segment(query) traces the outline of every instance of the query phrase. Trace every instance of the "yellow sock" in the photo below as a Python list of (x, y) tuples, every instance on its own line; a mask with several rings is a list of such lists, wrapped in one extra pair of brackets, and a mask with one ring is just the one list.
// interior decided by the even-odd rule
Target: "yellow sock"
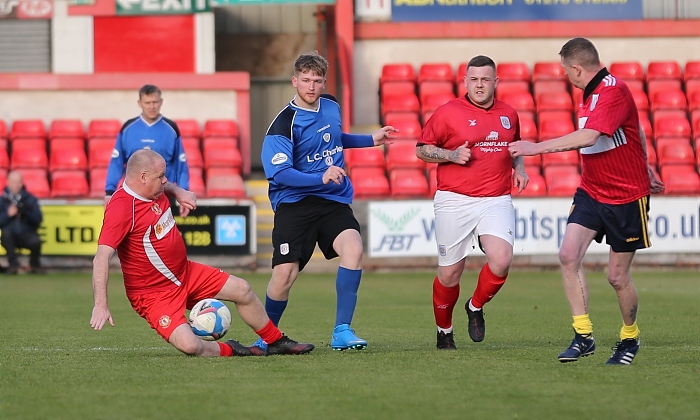
[(639, 329), (637, 325), (636, 321), (630, 326), (624, 325), (624, 323), (623, 322), (623, 327), (621, 328), (620, 337), (621, 340), (628, 339), (636, 339), (639, 337), (640, 333)]
[(573, 316), (573, 327), (576, 333), (583, 335), (588, 335), (592, 334), (593, 327), (590, 319), (589, 314), (583, 314), (585, 315)]

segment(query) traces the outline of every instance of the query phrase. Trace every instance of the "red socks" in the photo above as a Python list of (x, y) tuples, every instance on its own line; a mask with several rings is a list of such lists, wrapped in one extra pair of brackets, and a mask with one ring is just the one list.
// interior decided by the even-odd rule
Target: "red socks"
[(499, 277), (492, 273), (487, 262), (482, 269), (479, 274), (477, 286), (472, 298), (472, 305), (477, 308), (482, 308), (484, 304), (489, 302), (493, 298), (503, 285), (505, 283), (507, 276)]
[(433, 304), (434, 314), (437, 326), (443, 329), (449, 329), (452, 325), (452, 320), (453, 310), (459, 298), (460, 288), (459, 284), (453, 287), (447, 287), (441, 284), (437, 276), (436, 275), (433, 285)]
[(233, 351), (232, 347), (224, 343), (217, 342), (218, 346), (219, 344), (220, 350), (220, 356), (223, 357), (232, 357), (233, 355)]
[(254, 332), (259, 335), (265, 343), (269, 344), (274, 342), (278, 340), (282, 337), (282, 333), (274, 323), (270, 319), (267, 324), (261, 329)]

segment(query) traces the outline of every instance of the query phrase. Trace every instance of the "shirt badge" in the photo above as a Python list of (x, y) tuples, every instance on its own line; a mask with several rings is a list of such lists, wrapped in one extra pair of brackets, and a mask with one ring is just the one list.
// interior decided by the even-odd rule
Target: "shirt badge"
[(511, 127), (511, 124), (508, 116), (500, 116), (500, 120), (503, 127), (503, 128), (508, 129), (512, 128)]
[(153, 202), (155, 203), (152, 203), (151, 210), (157, 215), (159, 215), (163, 212), (158, 204), (158, 203)]
[(329, 142), (331, 138), (331, 134), (329, 133), (324, 133), (323, 136), (322, 135), (324, 141), (328, 143)]
[(168, 315), (164, 315), (162, 316), (161, 316), (158, 322), (161, 327), (164, 328), (168, 328), (171, 323), (171, 319)]

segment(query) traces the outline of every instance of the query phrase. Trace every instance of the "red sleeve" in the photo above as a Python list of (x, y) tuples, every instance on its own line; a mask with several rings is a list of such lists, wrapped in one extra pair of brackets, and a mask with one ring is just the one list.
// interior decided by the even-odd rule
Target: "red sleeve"
[(426, 122), (421, 134), (419, 142), (428, 145), (432, 145), (443, 148), (445, 143), (447, 124), (444, 117), (446, 107), (444, 106), (438, 108), (428, 121)]
[(98, 245), (107, 245), (116, 250), (126, 236), (133, 228), (134, 214), (133, 200), (130, 200), (119, 197), (115, 199), (113, 198), (106, 207), (103, 224), (98, 241)]
[(624, 98), (621, 88), (604, 88), (601, 92), (593, 110), (586, 120), (584, 128), (596, 130), (607, 136), (611, 136), (621, 126), (628, 117), (629, 112), (628, 107), (628, 103)]

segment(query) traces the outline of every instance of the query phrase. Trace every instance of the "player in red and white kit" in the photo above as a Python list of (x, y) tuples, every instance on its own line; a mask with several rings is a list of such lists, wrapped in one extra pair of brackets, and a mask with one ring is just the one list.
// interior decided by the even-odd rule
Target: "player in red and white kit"
[(513, 157), (580, 149), (582, 161), (582, 176), (580, 185), (575, 195), (559, 255), (562, 267), (564, 287), (573, 317), (574, 338), (570, 346), (557, 357), (562, 362), (570, 362), (594, 353), (596, 344), (592, 334), (593, 329), (588, 310), (588, 288), (581, 264), (586, 252), (593, 239), (600, 243), (604, 237), (610, 246), (608, 280), (616, 291), (623, 321), (619, 340), (607, 364), (618, 365), (629, 365), (639, 350), (639, 329), (636, 322), (638, 305), (638, 297), (629, 272), (636, 250), (651, 247), (647, 228), (650, 193), (662, 192), (664, 188), (647, 162), (646, 143), (639, 121), (637, 109), (630, 90), (623, 81), (610, 74), (601, 64), (595, 46), (586, 38), (574, 38), (567, 42), (560, 51), (561, 63), (573, 85), (584, 91), (578, 114), (579, 130), (559, 138), (540, 143), (516, 142), (509, 147)]
[[(199, 356), (247, 356), (273, 354), (300, 354), (310, 352), (315, 346), (296, 342), (283, 335), (269, 319), (260, 301), (246, 281), (217, 269), (188, 260), (184, 242), (173, 217), (169, 201), (164, 192), (174, 195), (183, 206), (183, 218), (196, 207), (196, 197), (191, 193), (167, 181), (165, 160), (153, 150), (144, 149), (136, 152), (128, 159), (124, 186), (114, 194), (107, 206), (93, 266), (93, 291), (95, 304), (89, 325), (99, 331), (107, 322), (115, 326), (107, 302), (107, 289), (110, 257), (118, 250), (127, 296), (134, 310), (167, 341), (185, 354)], [(204, 341), (195, 336), (185, 318), (185, 309), (191, 309), (200, 299), (215, 298), (234, 302), (241, 319), (269, 344), (266, 352), (256, 347), (245, 347), (233, 339), (222, 343)]]
[(435, 232), (438, 249), (438, 272), (433, 283), (433, 306), (437, 329), (437, 349), (456, 350), (452, 321), (453, 310), (459, 298), (461, 276), (464, 270), (466, 257), (477, 245), (481, 246), (488, 260), (479, 274), (476, 289), (465, 305), (468, 318), (468, 331), (472, 341), (479, 342), (484, 339), (485, 327), (482, 307), (493, 298), (505, 282), (512, 262), (515, 215), (510, 193), (513, 185), (521, 191), (527, 186), (529, 179), (525, 171), (522, 158), (512, 158), (508, 151), (508, 144), (520, 139), (518, 114), (512, 107), (496, 99), (494, 95), (498, 80), (493, 60), (485, 56), (475, 56), (468, 64), (465, 79), (467, 94), (440, 107), (426, 123), (416, 149), (417, 156), (427, 162), (437, 163), (437, 191), (434, 198)]

